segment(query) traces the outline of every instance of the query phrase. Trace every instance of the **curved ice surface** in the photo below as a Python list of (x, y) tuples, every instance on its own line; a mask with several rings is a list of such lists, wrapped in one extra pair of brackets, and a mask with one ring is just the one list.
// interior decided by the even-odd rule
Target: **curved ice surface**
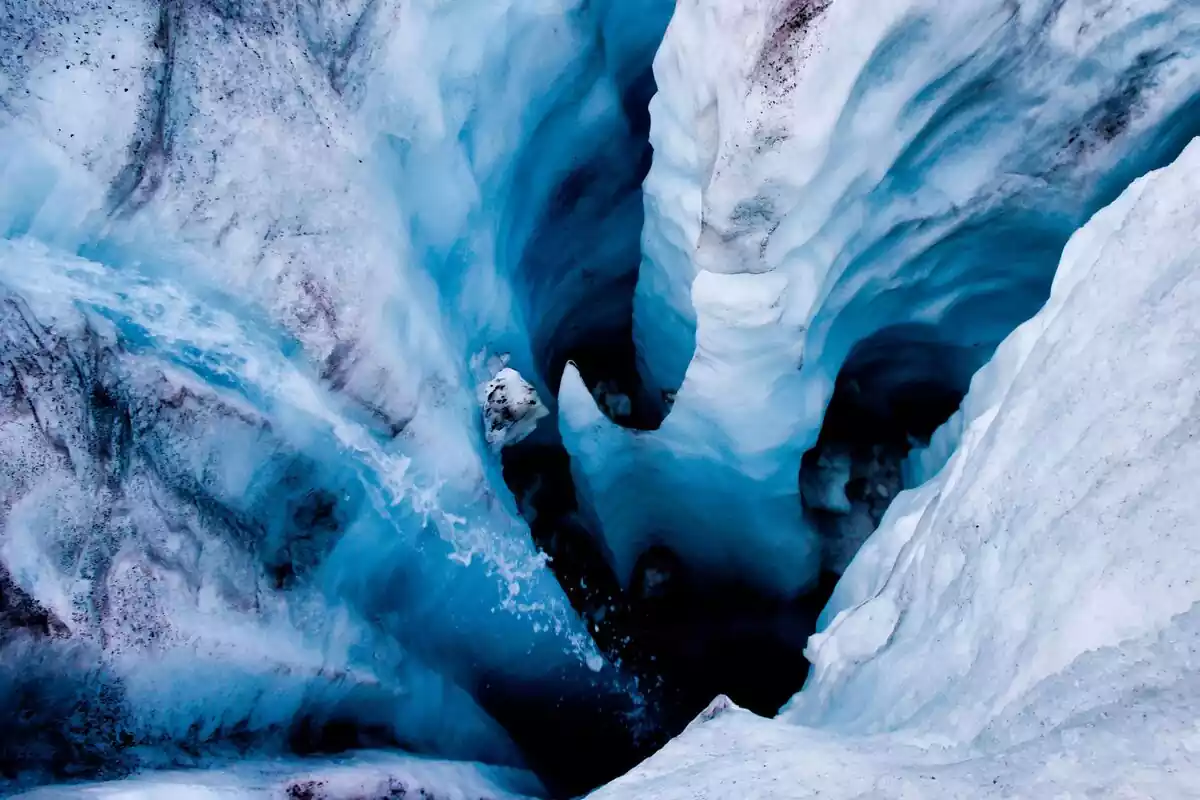
[[(1186, 534), (1196, 505), (1185, 485), (1194, 468), (1195, 329), (1187, 311), (1200, 296), (1200, 250), (1191, 232), (1200, 216), (1200, 140), (1172, 166), (1140, 180), (1070, 239), (1045, 308), (1009, 336), (974, 380), (955, 428), (961, 430), (955, 452), (930, 481), (902, 498), (845, 574), (823, 616), (823, 630), (810, 644), (815, 683), (784, 713), (789, 719), (825, 719), (845, 729), (865, 723), (858, 710), (843, 716), (829, 704), (835, 694), (858, 692), (838, 650), (875, 654), (852, 672), (883, 675), (906, 648), (899, 642), (920, 639), (927, 667), (904, 681), (904, 699), (889, 696), (888, 680), (870, 689), (886, 727), (920, 721), (919, 707), (955, 706), (961, 738), (976, 735), (987, 715), (1094, 649), (1158, 634), (1200, 599), (1190, 580), (1200, 553)], [(942, 653), (939, 637), (918, 633), (926, 624), (953, 631), (985, 608), (996, 618), (972, 629), (969, 652), (949, 638)], [(988, 701), (958, 702), (947, 678), (970, 671), (987, 689)], [(849, 632), (865, 620), (893, 644)], [(919, 582), (920, 612), (898, 598)], [(1024, 653), (1019, 662), (1000, 667), (1001, 654)]]
[[(685, 554), (700, 568), (747, 575), (784, 594), (803, 590), (817, 573), (815, 536), (794, 508), (801, 457), (816, 441), (839, 371), (856, 346), (877, 333), (901, 342), (913, 330), (932, 345), (953, 346), (955, 362), (943, 368), (966, 376), (985, 361), (997, 342), (1043, 303), (1060, 249), (1072, 231), (1139, 174), (1170, 159), (1200, 127), (1200, 7), (1189, 0), (1107, 3), (1078, 0), (951, 2), (944, 0), (798, 0), (787, 2), (680, 2), (654, 65), (660, 91), (651, 106), (655, 160), (645, 184), (647, 214), (635, 311), (635, 335), (647, 379), (672, 407), (660, 430), (648, 433), (620, 431), (581, 407), (562, 417), (564, 432), (616, 563), (625, 567), (646, 541), (656, 540)], [(639, 523), (624, 509), (663, 507)]]
[(909, 797), (1187, 796), (1197, 783), (1195, 721), (1200, 702), (1197, 674), (1200, 548), (1194, 533), (1198, 510), (1192, 478), (1200, 467), (1197, 421), (1200, 278), (1200, 139), (1171, 166), (1140, 179), (1069, 240), (1044, 309), (1006, 338), (974, 380), (964, 403), (954, 453), (926, 484), (900, 495), (841, 580), (807, 653), (814, 664), (809, 682), (774, 721), (733, 709), (693, 726), (661, 753), (593, 797), (662, 800), (725, 792), (754, 797)]
[[(369, 719), (404, 742), (456, 753), (512, 760), (511, 745), (454, 681), (470, 677), (447, 666), (493, 655), (514, 668), (540, 639), (543, 659), (564, 658), (572, 621), (554, 583), (512, 519), (463, 499), (448, 508), (434, 502), (420, 464), (287, 354), (289, 338), (234, 315), (212, 294), (202, 300), (136, 270), (51, 253), (38, 243), (0, 244), (6, 363), (4, 434), (4, 537), (0, 550), (7, 575), (99, 661), (87, 680), (111, 684), (118, 731), (134, 742), (199, 742), (231, 732), (268, 733), (305, 715)], [(36, 643), (18, 639), (5, 653), (13, 668), (34, 669), (43, 657)], [(442, 621), (479, 627), (470, 640), (460, 640)], [(520, 637), (523, 651), (512, 653), (511, 639)]]
[(627, 125), (620, 95), (655, 42), (664, 5), (643, 2), (645, 26), (627, 24), (629, 10), (610, 3), (334, 0), (285, 4), (62, 0), (6, 2), (0, 32), (0, 255), (3, 485), (0, 506), (0, 612), (22, 628), (5, 634), (0, 705), (22, 707), (40, 691), (40, 716), (0, 735), (0, 773), (28, 768), (75, 771), (172, 761), (208, 747), (292, 738), (315, 747), (347, 725), (390, 743), (507, 763), (520, 759), (507, 735), (473, 699), (484, 682), (563, 686), (608, 670), (520, 520), (483, 435), (473, 364), (502, 352), (537, 383), (530, 333), (557, 304), (535, 300), (567, 277), (522, 273), (521, 255), (580, 150), (596, 146)]

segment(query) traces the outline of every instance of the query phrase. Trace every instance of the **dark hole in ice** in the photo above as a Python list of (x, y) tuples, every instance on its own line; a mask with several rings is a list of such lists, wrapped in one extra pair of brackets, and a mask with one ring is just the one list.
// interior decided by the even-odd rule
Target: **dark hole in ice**
[(816, 445), (806, 453), (801, 466), (801, 499), (822, 537), (824, 566), (839, 575), (867, 536), (876, 528), (893, 498), (905, 487), (901, 465), (914, 446), (926, 446), (933, 432), (957, 410), (967, 390), (972, 374), (990, 354), (993, 345), (967, 345), (945, 342), (933, 326), (901, 325), (879, 332), (856, 345), (840, 371)]
[(882, 331), (858, 344), (840, 371), (823, 426), (822, 437), (845, 441), (874, 440), (902, 443), (926, 439), (959, 407), (973, 373), (990, 353), (991, 345), (980, 347), (950, 343), (939, 338), (936, 329), (919, 325), (903, 325)]
[(746, 587), (706, 585), (681, 572), (667, 551), (649, 552), (637, 584), (627, 593), (615, 592), (595, 636), (603, 648), (618, 657), (622, 678), (637, 677), (638, 695), (618, 691), (622, 684), (606, 671), (584, 686), (566, 676), (515, 688), (510, 681), (482, 687), (477, 691), (487, 709), (505, 726), (554, 796), (573, 798), (618, 776), (649, 756), (677, 734), (719, 694), (728, 694), (737, 704), (769, 717), (800, 688), (808, 667), (801, 651), (833, 586), (833, 576), (825, 576), (819, 589), (795, 603), (772, 603)]
[[(633, 338), (633, 299), (641, 256), (640, 244), (643, 215), (641, 185), (649, 169), (651, 158), (648, 104), (656, 86), (648, 65), (625, 89), (616, 125), (588, 151), (575, 154), (538, 218), (522, 254), (517, 284), (523, 296), (537, 372), (551, 392), (557, 392), (564, 365), (573, 360), (601, 406), (619, 424), (637, 428), (653, 428), (662, 422), (659, 404), (647, 401), (636, 366)], [(528, 159), (536, 165), (544, 156), (537, 139), (530, 145)], [(556, 136), (556, 129), (550, 127), (545, 136)]]
[(832, 576), (823, 576), (819, 585), (807, 595), (787, 602), (764, 595), (752, 584), (720, 581), (690, 571), (666, 548), (651, 548), (640, 557), (619, 627), (627, 643), (625, 657), (632, 670), (648, 679), (662, 734), (674, 736), (719, 694), (728, 695), (737, 705), (770, 717), (801, 687), (808, 665), (802, 654), (804, 646), (833, 587)]
[(668, 548), (652, 548), (642, 555), (628, 591), (622, 589), (577, 511), (567, 458), (561, 448), (521, 444), (505, 451), (505, 476), (520, 498), (538, 546), (551, 555), (555, 572), (574, 606), (588, 622), (596, 642), (620, 671), (618, 676), (607, 670), (581, 684), (577, 676), (557, 676), (523, 687), (501, 678), (476, 690), (483, 703), (522, 748), (527, 759), (555, 796), (574, 796), (599, 786), (631, 768), (667, 742), (721, 693), (756, 713), (771, 716), (800, 688), (808, 667), (802, 651), (837, 577), (823, 574), (820, 585), (806, 596), (787, 603), (764, 597), (752, 586), (713, 582), (688, 572)]
[(295, 720), (288, 732), (288, 746), (293, 752), (303, 755), (338, 753), (364, 748), (382, 748), (402, 746), (403, 742), (397, 742), (391, 732), (382, 726), (364, 725), (361, 720), (354, 718), (325, 718), (315, 715), (307, 715)]

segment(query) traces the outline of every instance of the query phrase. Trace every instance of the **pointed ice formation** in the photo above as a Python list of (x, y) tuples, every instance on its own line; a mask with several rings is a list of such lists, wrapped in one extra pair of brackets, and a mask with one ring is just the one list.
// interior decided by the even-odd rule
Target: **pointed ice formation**
[(819, 544), (803, 526), (796, 490), (796, 467), (780, 457), (792, 449), (792, 444), (751, 412), (768, 413), (779, 400), (777, 383), (763, 378), (789, 369), (794, 355), (795, 333), (779, 323), (780, 293), (787, 283), (781, 275), (756, 276), (703, 273), (692, 288), (696, 306), (705, 309), (689, 374), (671, 412), (658, 430), (645, 432), (622, 429), (601, 414), (575, 369), (568, 365), (559, 394), (560, 427), (583, 503), (595, 514), (619, 578), (629, 585), (638, 556), (654, 545), (669, 547), (689, 565), (709, 574), (732, 575), (783, 596), (795, 594), (815, 581), (819, 564)]

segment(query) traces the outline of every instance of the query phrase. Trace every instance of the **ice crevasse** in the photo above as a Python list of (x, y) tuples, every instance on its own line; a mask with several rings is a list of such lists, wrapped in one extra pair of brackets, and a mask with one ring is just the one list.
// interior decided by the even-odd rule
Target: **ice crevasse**
[[(130, 781), (88, 791), (332, 797), (423, 791), (446, 797), (573, 795), (611, 775), (597, 748), (638, 730), (647, 707), (640, 675), (600, 642), (603, 605), (579, 612), (580, 589), (531, 532), (539, 509), (507, 488), (503, 452), (524, 444), (568, 453), (579, 520), (623, 593), (639, 582), (639, 559), (665, 549), (696, 577), (789, 601), (839, 577), (805, 652), (812, 666), (807, 685), (770, 721), (720, 698), (667, 748), (595, 797), (1041, 796), (1053, 790), (1179, 795), (1195, 782), (1195, 512), (1190, 491), (1200, 239), (1200, 8), (1190, 0), (680, 0), (312, 0), (293, 3), (9, 0), (0, 15), (0, 719), (0, 778), (26, 783), (131, 774)], [(626, 337), (638, 361), (628, 394), (598, 389), (591, 371)], [(391, 748), (490, 765), (436, 762), (363, 748)], [(315, 765), (297, 754), (359, 751)], [(618, 425), (648, 406), (655, 424)]]

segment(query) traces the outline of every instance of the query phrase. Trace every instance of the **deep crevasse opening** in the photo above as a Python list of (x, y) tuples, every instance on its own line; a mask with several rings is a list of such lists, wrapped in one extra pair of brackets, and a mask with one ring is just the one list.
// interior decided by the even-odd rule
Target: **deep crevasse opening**
[(892, 500), (901, 490), (914, 487), (913, 476), (904, 466), (912, 449), (927, 447), (931, 436), (957, 409), (968, 388), (971, 375), (988, 354), (986, 347), (940, 341), (936, 330), (919, 324), (886, 329), (857, 344), (839, 373), (816, 444), (804, 455), (799, 474), (801, 500), (822, 540), (824, 569), (841, 575), (861, 545), (878, 526)]

